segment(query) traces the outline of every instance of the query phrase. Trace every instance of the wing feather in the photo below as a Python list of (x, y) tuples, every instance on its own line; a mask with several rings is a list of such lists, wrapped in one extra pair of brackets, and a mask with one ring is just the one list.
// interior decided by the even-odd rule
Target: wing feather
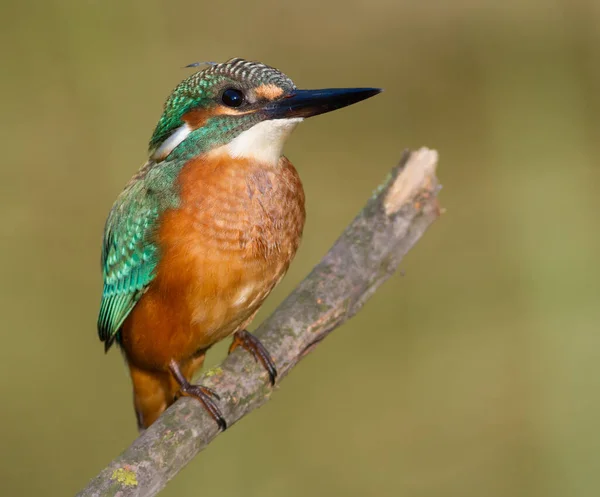
[(146, 290), (153, 279), (158, 260), (158, 249), (153, 239), (157, 223), (159, 206), (145, 188), (143, 182), (133, 182), (125, 189), (115, 203), (107, 219), (104, 235), (102, 257), (102, 265), (104, 285), (98, 321), (98, 332), (100, 340), (105, 342), (105, 349), (108, 350), (116, 338), (124, 321)]

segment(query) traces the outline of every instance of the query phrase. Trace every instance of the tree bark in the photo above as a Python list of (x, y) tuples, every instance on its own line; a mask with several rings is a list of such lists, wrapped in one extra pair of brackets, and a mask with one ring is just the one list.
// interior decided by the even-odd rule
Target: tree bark
[[(414, 152), (405, 152), (400, 162), (373, 194), (363, 209), (342, 234), (322, 260), (255, 333), (272, 355), (279, 373), (278, 384), (302, 358), (332, 331), (356, 313), (381, 284), (393, 274), (403, 257), (441, 213), (437, 198), (439, 187), (436, 176), (437, 152), (424, 148)], [(219, 433), (215, 422), (197, 400), (183, 397), (175, 403), (127, 449), (96, 476), (77, 496), (84, 497), (98, 496), (147, 497), (156, 495), (195, 455), (206, 447)], [(225, 359), (221, 365), (206, 372), (199, 382), (215, 390), (221, 398), (219, 405), (229, 426), (269, 400), (274, 391), (263, 368), (247, 352), (237, 350)]]

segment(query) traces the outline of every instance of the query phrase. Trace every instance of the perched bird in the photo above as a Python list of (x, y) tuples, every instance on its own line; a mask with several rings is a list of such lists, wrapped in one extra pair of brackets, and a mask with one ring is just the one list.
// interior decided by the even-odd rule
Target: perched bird
[(305, 118), (344, 107), (377, 94), (381, 90), (370, 88), (298, 90), (289, 78), (277, 70), (261, 63), (235, 58), (224, 63), (212, 64), (182, 81), (169, 96), (149, 144), (149, 158), (117, 198), (107, 218), (103, 237), (102, 264), (104, 284), (97, 329), (107, 351), (115, 340), (124, 353), (133, 382), (134, 404), (140, 429), (150, 426), (181, 393), (199, 399), (223, 430), (227, 425), (216, 403), (218, 397), (211, 389), (189, 383), (213, 344), (234, 333), (231, 350), (241, 345), (266, 367), (273, 385), (277, 374), (275, 363), (259, 341), (245, 330), (272, 289), (281, 280), (297, 250), (305, 221), (305, 198), (300, 178), (289, 160), (281, 154), (284, 143), (296, 125)]

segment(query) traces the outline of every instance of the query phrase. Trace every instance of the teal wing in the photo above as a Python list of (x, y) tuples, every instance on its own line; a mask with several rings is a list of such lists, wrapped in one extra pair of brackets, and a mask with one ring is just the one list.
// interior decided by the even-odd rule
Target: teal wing
[(111, 210), (105, 226), (102, 255), (102, 265), (104, 285), (98, 321), (98, 332), (100, 340), (104, 342), (107, 351), (117, 337), (124, 321), (146, 290), (153, 278), (158, 261), (158, 249), (153, 240), (158, 218), (158, 207), (141, 184), (133, 184), (123, 192)]

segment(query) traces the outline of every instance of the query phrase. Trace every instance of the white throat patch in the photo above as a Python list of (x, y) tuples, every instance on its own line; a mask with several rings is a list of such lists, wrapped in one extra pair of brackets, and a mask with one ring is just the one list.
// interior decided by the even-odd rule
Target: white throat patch
[(289, 118), (287, 119), (275, 119), (260, 122), (239, 135), (228, 144), (223, 147), (224, 151), (233, 158), (245, 158), (252, 159), (269, 164), (276, 165), (281, 157), (284, 144), (286, 140), (294, 129), (304, 118)]

